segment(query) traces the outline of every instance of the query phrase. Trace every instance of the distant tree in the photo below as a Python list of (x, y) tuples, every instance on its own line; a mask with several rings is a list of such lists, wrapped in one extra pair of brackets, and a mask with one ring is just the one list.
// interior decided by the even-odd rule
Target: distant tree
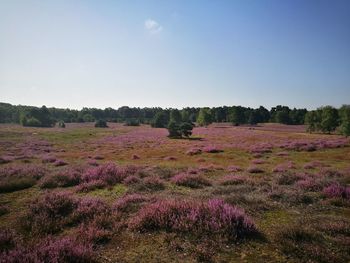
[(95, 122), (95, 127), (100, 128), (107, 128), (108, 126), (107, 127), (107, 122), (104, 120), (100, 120), (102, 119), (98, 120)]
[(46, 106), (42, 106), (41, 108), (33, 107), (32, 107), (24, 113), (23, 113), (21, 118), (21, 122), (23, 126), (40, 127), (50, 127), (54, 126), (55, 122)]
[(192, 123), (184, 122), (182, 123), (181, 123), (179, 128), (180, 128), (181, 135), (188, 138), (188, 137), (192, 135), (193, 124)]
[(126, 126), (140, 126), (140, 121), (137, 119), (127, 119), (124, 124)]
[(250, 113), (248, 121), (249, 124), (254, 125), (258, 123), (259, 121), (259, 112), (256, 110), (252, 110)]
[(290, 121), (289, 112), (285, 110), (280, 110), (282, 111), (277, 111), (275, 117), (276, 122), (279, 123), (286, 124), (290, 124)]
[(344, 136), (349, 136), (350, 134), (350, 105), (343, 105), (340, 109), (339, 111), (341, 123), (340, 128), (341, 134), (346, 135)]
[(322, 112), (321, 119), (321, 130), (324, 132), (330, 133), (336, 129), (339, 123), (339, 121), (338, 110), (331, 106), (326, 106), (321, 108)]
[(180, 123), (182, 121), (182, 117), (180, 111), (177, 109), (172, 109), (170, 112), (170, 121), (175, 121), (173, 122)]
[(66, 127), (64, 121), (59, 121), (58, 123), (58, 127), (61, 128), (65, 128)]
[(320, 130), (321, 124), (321, 116), (320, 111), (309, 111), (305, 116), (305, 123), (308, 125), (307, 130), (307, 131), (311, 133), (316, 131)]
[(167, 127), (168, 121), (168, 119), (166, 115), (163, 111), (158, 111), (155, 115), (155, 116), (152, 122), (151, 126), (157, 128), (163, 128)]
[(170, 120), (170, 121), (167, 127), (169, 134), (168, 136), (171, 138), (177, 138), (181, 137), (181, 133), (179, 125), (174, 120)]
[(181, 118), (182, 122), (192, 122), (190, 119), (190, 114), (187, 110), (183, 109), (181, 112)]
[(198, 119), (197, 117), (197, 122), (199, 126), (207, 126), (212, 123), (212, 118), (211, 113), (209, 108), (201, 108), (199, 112)]
[(243, 107), (239, 106), (235, 106), (230, 109), (229, 117), (230, 121), (231, 122), (235, 125), (238, 126), (238, 125), (246, 123), (245, 109)]

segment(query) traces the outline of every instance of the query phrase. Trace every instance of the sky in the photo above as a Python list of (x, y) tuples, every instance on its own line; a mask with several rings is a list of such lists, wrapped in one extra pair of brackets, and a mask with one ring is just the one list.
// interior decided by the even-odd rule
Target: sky
[(233, 105), (256, 107), (262, 105), (268, 108), (281, 104), (292, 107), (313, 109), (323, 105), (339, 106), (350, 103), (350, 1), (346, 0), (211, 0), (157, 0), (94, 1), (48, 0), (0, 0), (0, 101), (15, 104), (81, 109), (82, 107), (113, 108), (124, 106), (173, 108)]

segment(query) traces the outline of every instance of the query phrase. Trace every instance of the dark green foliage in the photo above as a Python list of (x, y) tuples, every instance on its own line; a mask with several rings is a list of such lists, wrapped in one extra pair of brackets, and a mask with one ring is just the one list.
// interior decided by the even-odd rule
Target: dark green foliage
[(246, 120), (244, 108), (240, 106), (235, 106), (231, 108), (229, 115), (230, 123), (231, 121), (234, 125), (238, 126), (238, 125), (246, 123)]
[(44, 106), (40, 107), (42, 108), (36, 108), (34, 107), (23, 113), (21, 118), (21, 122), (23, 126), (38, 127), (51, 127), (55, 124), (55, 120), (52, 118), (51, 114), (48, 109)]
[(167, 135), (171, 138), (177, 138), (181, 137), (181, 133), (179, 125), (174, 121), (171, 120), (169, 123), (167, 128), (169, 132), (169, 135)]
[(107, 122), (104, 120), (98, 120), (97, 122), (96, 120), (95, 127), (102, 128), (107, 128), (108, 126), (107, 127)]
[(180, 111), (176, 109), (172, 109), (170, 112), (170, 121), (175, 121), (173, 122), (180, 123), (182, 121), (182, 117)]
[(321, 129), (323, 132), (327, 132), (329, 133), (335, 130), (338, 125), (338, 110), (331, 106), (326, 106), (322, 108), (321, 107), (322, 111)]
[(18, 178), (14, 177), (15, 178), (9, 178), (5, 181), (2, 181), (0, 184), (0, 193), (5, 193), (17, 191), (32, 187), (32, 186), (36, 184), (36, 180), (34, 178), (28, 177), (22, 177)]
[(306, 114), (305, 118), (305, 122), (308, 126), (307, 131), (312, 132), (314, 132), (320, 130), (321, 118), (320, 112), (318, 111), (310, 111)]
[(201, 108), (199, 112), (198, 119), (197, 117), (197, 122), (199, 126), (206, 126), (212, 123), (212, 117), (211, 110), (208, 108)]
[(346, 136), (349, 136), (350, 134), (350, 105), (343, 105), (340, 109), (339, 111), (340, 117), (341, 126), (340, 127), (341, 133)]
[(124, 125), (127, 126), (140, 126), (140, 121), (137, 119), (129, 119), (125, 121)]
[(179, 129), (180, 127), (180, 131), (182, 135), (182, 136), (187, 137), (188, 137), (192, 135), (193, 124), (186, 122), (182, 123), (181, 122)]
[(160, 111), (156, 113), (151, 125), (156, 128), (163, 128), (167, 127), (168, 122), (168, 118), (164, 112), (162, 111)]
[(66, 127), (64, 121), (59, 121), (58, 126), (60, 128), (65, 128)]

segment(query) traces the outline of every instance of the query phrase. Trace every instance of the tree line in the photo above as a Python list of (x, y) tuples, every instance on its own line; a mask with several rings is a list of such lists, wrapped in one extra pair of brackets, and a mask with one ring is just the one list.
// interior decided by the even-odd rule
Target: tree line
[(48, 108), (44, 106), (40, 107), (16, 105), (12, 105), (8, 103), (0, 103), (0, 123), (20, 123), (25, 126), (31, 126), (50, 127), (55, 125), (55, 123), (88, 122), (94, 122), (99, 120), (103, 120), (109, 122), (117, 122), (132, 126), (142, 124), (149, 124), (153, 127), (158, 127), (167, 128), (170, 123), (179, 130), (174, 134), (188, 134), (189, 126), (186, 124), (192, 124), (196, 122), (199, 126), (206, 126), (213, 122), (226, 122), (235, 125), (264, 123), (269, 122), (295, 125), (308, 124), (308, 131), (313, 132), (333, 132), (338, 129), (345, 134), (349, 134), (350, 110), (349, 105), (344, 105), (339, 109), (329, 106), (322, 107), (312, 111), (308, 111), (305, 109), (290, 108), (286, 106), (279, 105), (269, 110), (262, 106), (255, 108), (239, 106), (205, 107), (201, 108), (197, 107), (187, 107), (180, 110), (171, 108), (163, 109), (159, 107), (147, 108), (132, 107), (124, 106), (117, 109), (109, 108), (102, 109), (94, 108), (84, 108), (80, 110), (65, 109), (52, 107)]

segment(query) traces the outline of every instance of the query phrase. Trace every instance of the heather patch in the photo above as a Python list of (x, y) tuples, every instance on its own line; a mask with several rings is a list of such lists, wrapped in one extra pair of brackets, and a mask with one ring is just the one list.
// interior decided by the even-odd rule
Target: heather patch
[(185, 172), (176, 175), (170, 180), (177, 185), (182, 186), (184, 186), (192, 188), (198, 188), (211, 185), (211, 182), (203, 176), (196, 174)]

